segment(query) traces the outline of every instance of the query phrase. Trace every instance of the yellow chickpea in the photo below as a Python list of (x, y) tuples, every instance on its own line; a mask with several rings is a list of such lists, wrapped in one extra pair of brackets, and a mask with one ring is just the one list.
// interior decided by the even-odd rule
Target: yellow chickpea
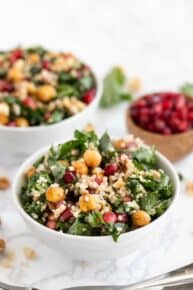
[(27, 90), (29, 94), (35, 94), (36, 92), (36, 85), (35, 87), (34, 83), (30, 82), (28, 82), (27, 86)]
[(98, 167), (100, 164), (102, 160), (102, 158), (100, 154), (97, 150), (93, 149), (89, 149), (87, 150), (86, 150), (83, 156), (84, 159), (87, 166), (93, 168)]
[(33, 165), (32, 167), (30, 167), (26, 173), (27, 178), (29, 178), (33, 176), (36, 172), (36, 169)]
[(47, 201), (56, 203), (57, 202), (62, 201), (65, 197), (64, 189), (58, 186), (54, 187), (55, 186), (52, 186), (48, 188), (46, 192), (46, 197)]
[(29, 125), (29, 123), (27, 119), (23, 117), (18, 117), (15, 121), (17, 127), (28, 127)]
[(78, 160), (73, 162), (72, 163), (72, 164), (76, 172), (82, 175), (84, 175), (88, 174), (88, 169), (87, 165), (86, 165), (84, 160)]
[(40, 60), (40, 56), (36, 53), (32, 53), (28, 55), (27, 59), (28, 63), (33, 64), (35, 64), (39, 62)]
[(93, 195), (89, 194), (86, 194), (82, 195), (79, 199), (79, 204), (81, 211), (86, 212), (93, 210), (95, 210), (97, 208), (97, 204), (95, 199)]
[(124, 149), (126, 147), (126, 143), (125, 140), (121, 139), (117, 139), (119, 140), (115, 140), (113, 143), (116, 149)]
[(16, 66), (15, 66), (11, 68), (10, 69), (8, 73), (8, 79), (14, 82), (18, 82), (22, 80), (23, 80), (24, 76), (22, 70), (20, 69)]
[(0, 125), (6, 125), (9, 121), (9, 117), (8, 116), (4, 114), (0, 114)]
[(150, 223), (151, 222), (151, 218), (148, 213), (142, 210), (139, 210), (135, 211), (132, 215), (132, 221), (134, 225), (134, 226), (141, 227), (139, 226), (144, 226)]
[(56, 95), (56, 91), (54, 87), (50, 85), (44, 85), (37, 88), (36, 93), (37, 98), (41, 101), (43, 102), (47, 102), (54, 98)]

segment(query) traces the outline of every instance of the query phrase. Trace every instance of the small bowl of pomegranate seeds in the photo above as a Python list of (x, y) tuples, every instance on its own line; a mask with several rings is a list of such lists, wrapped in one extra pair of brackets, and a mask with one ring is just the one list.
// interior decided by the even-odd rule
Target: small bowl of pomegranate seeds
[(111, 139), (107, 132), (100, 137), (94, 132), (83, 132), (75, 130), (73, 139), (42, 150), (32, 155), (20, 168), (13, 184), (13, 192), (16, 205), (25, 221), (36, 235), (53, 248), (60, 249), (63, 254), (78, 259), (88, 260), (97, 259), (106, 259), (126, 255), (142, 248), (146, 243), (151, 246), (157, 233), (161, 232), (161, 227), (165, 225), (166, 216), (171, 213), (175, 202), (179, 187), (178, 177), (170, 162), (154, 149), (145, 145), (141, 140), (130, 135), (122, 139)]
[(145, 95), (137, 100), (129, 107), (127, 115), (127, 125), (130, 132), (142, 138), (147, 144), (152, 145), (154, 144), (158, 150), (168, 157), (172, 161), (176, 161), (182, 158), (193, 150), (193, 100), (187, 97), (183, 93), (177, 92), (161, 92), (157, 93), (153, 93)]
[(26, 48), (21, 47), (6, 51), (0, 51), (0, 58), (0, 151), (5, 151), (21, 153), (34, 151), (36, 149), (53, 141), (69, 136), (69, 132), (77, 128), (81, 128), (91, 118), (99, 100), (99, 87), (94, 73), (89, 66), (77, 58), (74, 54), (65, 52), (56, 52), (48, 50), (43, 47), (36, 47)]

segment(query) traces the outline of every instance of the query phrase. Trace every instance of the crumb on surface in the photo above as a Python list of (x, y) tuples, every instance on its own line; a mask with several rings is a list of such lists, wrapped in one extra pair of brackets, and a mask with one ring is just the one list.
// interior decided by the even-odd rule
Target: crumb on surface
[(96, 130), (96, 129), (92, 123), (87, 123), (84, 128), (84, 131), (87, 132), (95, 132)]
[(29, 247), (25, 246), (24, 248), (23, 246), (23, 252), (26, 259), (33, 260), (37, 258), (37, 254), (35, 250)]
[(186, 190), (188, 194), (193, 195), (193, 181), (187, 181), (186, 186)]
[(5, 254), (3, 258), (0, 263), (0, 265), (4, 268), (11, 268), (15, 258), (15, 253), (12, 251), (8, 251), (10, 252), (5, 252)]
[(6, 247), (6, 243), (4, 239), (0, 239), (0, 253), (5, 251)]
[(142, 82), (140, 78), (138, 77), (132, 77), (134, 78), (130, 78), (129, 82), (128, 86), (129, 84), (129, 89), (133, 92), (139, 92), (137, 91), (141, 90), (142, 86)]
[(9, 188), (11, 184), (9, 179), (8, 178), (4, 176), (0, 176), (0, 190), (5, 190)]

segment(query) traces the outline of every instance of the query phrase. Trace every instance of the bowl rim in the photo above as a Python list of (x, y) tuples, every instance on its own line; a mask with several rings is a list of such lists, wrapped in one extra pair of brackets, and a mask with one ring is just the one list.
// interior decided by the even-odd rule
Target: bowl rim
[[(29, 215), (24, 210), (19, 199), (19, 193), (17, 190), (20, 179), (22, 179), (27, 168), (33, 165), (35, 161), (49, 150), (51, 146), (48, 145), (35, 152), (24, 161), (19, 168), (14, 178), (12, 186), (12, 197), (17, 209), (20, 213), (24, 219), (25, 219), (35, 227), (39, 230), (52, 235), (59, 238), (61, 237), (74, 240), (79, 239), (85, 241), (99, 241), (112, 240), (112, 237), (110, 235), (104, 236), (88, 236), (74, 235), (57, 231), (50, 229), (44, 225), (40, 224)], [(165, 217), (170, 213), (174, 206), (177, 200), (179, 193), (180, 187), (180, 183), (179, 178), (175, 169), (171, 162), (162, 154), (158, 151), (156, 151), (156, 155), (161, 162), (165, 164), (168, 169), (169, 173), (172, 177), (174, 186), (175, 187), (174, 191), (174, 195), (170, 205), (163, 214), (147, 225), (122, 234), (120, 236), (118, 242), (122, 239), (131, 236), (132, 232), (134, 234), (142, 233), (151, 228), (159, 224), (163, 219)], [(56, 146), (69, 139), (67, 138), (59, 142), (55, 142), (52, 146)], [(21, 190), (21, 185), (19, 187)]]
[(69, 122), (74, 121), (89, 111), (93, 107), (98, 104), (102, 93), (102, 82), (98, 76), (97, 76), (96, 72), (92, 69), (92, 72), (96, 82), (96, 94), (94, 99), (89, 105), (88, 104), (84, 110), (59, 122), (52, 124), (47, 125), (43, 125), (24, 127), (12, 127), (0, 125), (0, 131), (15, 132), (29, 132), (40, 131), (48, 129), (56, 129), (61, 125), (71, 123)]
[(144, 134), (148, 134), (148, 135), (156, 138), (157, 137), (164, 137), (166, 140), (166, 138), (171, 139), (177, 137), (179, 137), (191, 134), (193, 133), (193, 129), (180, 133), (177, 133), (168, 135), (160, 134), (162, 133), (153, 132), (143, 129), (143, 128), (136, 124), (131, 115), (131, 110), (130, 112), (131, 106), (132, 105), (129, 105), (126, 116), (127, 118), (126, 122), (127, 121), (128, 127), (129, 129), (129, 125), (128, 123), (129, 123), (140, 131), (144, 133)]

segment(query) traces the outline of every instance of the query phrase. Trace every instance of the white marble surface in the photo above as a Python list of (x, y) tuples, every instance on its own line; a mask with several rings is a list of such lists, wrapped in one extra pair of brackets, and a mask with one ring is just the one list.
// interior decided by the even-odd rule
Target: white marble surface
[[(79, 0), (40, 0), (19, 0), (15, 1), (7, 0), (1, 2), (1, 9), (0, 26), (2, 31), (0, 45), (2, 49), (20, 43), (27, 45), (41, 43), (51, 48), (58, 48), (71, 50), (90, 63), (96, 70), (100, 77), (114, 64), (123, 64), (130, 75), (140, 75), (144, 83), (144, 90), (174, 89), (185, 81), (191, 81), (193, 77), (193, 66), (192, 61), (193, 41), (191, 35), (193, 2), (189, 0), (148, 0), (144, 1), (136, 0), (105, 0), (101, 1)], [(193, 198), (186, 195), (183, 186), (176, 210), (166, 226), (166, 230), (160, 234), (160, 239), (156, 246), (150, 245), (150, 249), (142, 253), (136, 253), (117, 261), (105, 261), (101, 263), (89, 263), (65, 260), (67, 259), (60, 254), (49, 249), (30, 234), (17, 213), (13, 205), (10, 192), (0, 192), (0, 215), (2, 219), (2, 227), (0, 231), (0, 236), (7, 240), (8, 250), (16, 252), (11, 268), (6, 269), (0, 266), (0, 280), (14, 283), (34, 284), (41, 287), (41, 290), (57, 290), (63, 287), (77, 284), (100, 283), (116, 283), (133, 282), (184, 264), (193, 261)], [(104, 112), (100, 111), (96, 117), (95, 122), (99, 131), (108, 128), (113, 135), (121, 135), (126, 133), (124, 120), (125, 116), (125, 106), (121, 105), (117, 108)], [(0, 168), (0, 173), (12, 177), (18, 166), (20, 161), (2, 154)], [(189, 178), (193, 179), (192, 166), (193, 154), (174, 166)], [(33, 261), (26, 261), (22, 251), (24, 246), (29, 246), (37, 250), (38, 258)]]

